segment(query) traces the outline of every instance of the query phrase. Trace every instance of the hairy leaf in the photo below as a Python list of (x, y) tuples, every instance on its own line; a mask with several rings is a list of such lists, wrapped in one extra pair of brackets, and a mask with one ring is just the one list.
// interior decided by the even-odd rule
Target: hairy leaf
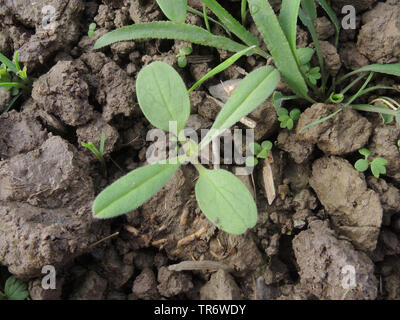
[(249, 46), (258, 45), (259, 43), (257, 38), (243, 27), (231, 14), (227, 11), (215, 0), (201, 0), (219, 19), (223, 23), (227, 29), (238, 37), (242, 41)]
[(201, 143), (202, 147), (209, 143), (212, 139), (237, 122), (256, 108), (272, 94), (278, 84), (280, 79), (279, 72), (271, 66), (265, 66), (253, 71), (242, 80), (218, 115), (211, 129)]
[(200, 175), (195, 188), (196, 197), (200, 208), (209, 220), (224, 231), (233, 234), (242, 234), (249, 228), (254, 227), (257, 221), (257, 209), (253, 198), (246, 186), (233, 174), (225, 170), (209, 170), (204, 168), (199, 171)]
[(152, 125), (165, 131), (169, 131), (169, 121), (176, 121), (177, 125), (178, 133), (184, 128), (189, 117), (190, 113), (190, 100), (184, 83), (182, 79), (175, 69), (163, 62), (155, 62), (141, 69), (138, 75), (136, 83), (138, 102), (143, 113)]
[(131, 211), (137, 208), (156, 194), (173, 175), (180, 165), (176, 158), (165, 162), (157, 163), (145, 166), (134, 170), (116, 181), (101, 192), (96, 198), (93, 205), (93, 212), (95, 217), (104, 219), (114, 217)]
[(282, 6), (280, 12), (279, 21), (282, 29), (286, 37), (292, 51), (292, 52), (298, 62), (298, 60), (296, 45), (297, 23), (299, 9), (300, 5), (300, 0), (282, 0)]
[(304, 79), (300, 71), (287, 39), (280, 26), (277, 18), (270, 4), (265, 0), (248, 0), (252, 16), (269, 50), (273, 57), (275, 63), (283, 77), (290, 87), (296, 94), (309, 100), (308, 93), (308, 89)]
[(94, 49), (98, 49), (116, 42), (140, 39), (173, 39), (185, 41), (201, 45), (214, 47), (233, 52), (239, 52), (247, 47), (225, 37), (213, 35), (204, 29), (197, 26), (166, 21), (159, 21), (128, 26), (112, 31), (104, 35), (96, 41)]
[(156, 0), (159, 6), (165, 15), (168, 19), (174, 22), (180, 23), (184, 23), (186, 19), (187, 10), (187, 6), (188, 0)]

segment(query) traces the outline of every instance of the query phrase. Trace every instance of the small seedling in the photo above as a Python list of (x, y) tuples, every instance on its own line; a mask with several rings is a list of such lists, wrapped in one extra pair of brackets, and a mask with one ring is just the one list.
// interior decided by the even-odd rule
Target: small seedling
[(4, 111), (5, 112), (9, 111), (17, 100), (22, 94), (23, 92), (30, 93), (32, 86), (32, 81), (28, 79), (27, 73), (27, 69), (26, 65), (22, 70), (18, 61), (18, 51), (16, 51), (12, 61), (0, 53), (0, 62), (2, 63), (0, 66), (0, 86), (4, 88), (5, 90), (10, 91), (13, 97), (8, 105)]
[(28, 292), (26, 283), (25, 283), (18, 279), (13, 276), (12, 276), (7, 279), (7, 280), (5, 284), (4, 292), (0, 291), (0, 300), (24, 300), (28, 299), (29, 295), (29, 292)]
[(177, 60), (177, 63), (180, 68), (185, 68), (187, 65), (188, 60), (187, 57), (189, 55), (192, 53), (192, 48), (188, 46), (185, 47), (179, 50), (179, 52), (176, 56)]
[(386, 170), (385, 165), (387, 164), (387, 160), (379, 157), (374, 159), (372, 162), (368, 159), (371, 154), (371, 153), (368, 149), (364, 148), (363, 148), (359, 150), (359, 153), (364, 156), (364, 159), (360, 159), (355, 163), (354, 167), (360, 172), (365, 172), (370, 166), (372, 174), (377, 178), (379, 178), (380, 174), (386, 174)]
[(251, 167), (255, 167), (258, 163), (258, 159), (265, 159), (269, 157), (269, 154), (273, 146), (272, 142), (267, 140), (261, 143), (261, 145), (257, 143), (251, 143), (249, 147), (254, 156), (255, 157), (251, 156), (246, 159), (246, 166)]
[[(257, 207), (249, 190), (235, 175), (226, 170), (219, 169), (211, 170), (206, 168), (197, 161), (201, 150), (226, 130), (255, 109), (266, 99), (270, 96), (278, 84), (280, 79), (279, 74), (273, 67), (265, 66), (257, 69), (248, 74), (239, 84), (216, 118), (212, 127), (199, 144), (186, 138), (183, 133), (190, 114), (190, 103), (189, 94), (182, 79), (174, 68), (163, 62), (154, 62), (141, 70), (138, 75), (136, 83), (136, 89), (139, 105), (147, 120), (154, 126), (175, 135), (179, 148), (178, 154), (168, 159), (141, 167), (129, 173), (115, 182), (100, 193), (95, 200), (93, 206), (94, 216), (100, 218), (111, 218), (136, 209), (148, 200), (162, 188), (183, 163), (192, 163), (199, 173), (195, 188), (195, 194), (200, 208), (210, 222), (226, 232), (233, 234), (242, 234), (249, 228), (254, 227), (257, 221)], [(264, 142), (264, 149), (272, 148)], [(171, 128), (171, 123), (175, 124), (176, 130)], [(262, 84), (256, 85), (260, 79)]]
[(286, 108), (283, 107), (279, 108), (277, 112), (278, 114), (278, 120), (280, 123), (280, 127), (283, 128), (287, 128), (288, 130), (292, 130), (294, 126), (294, 122), (300, 118), (301, 112), (300, 110), (296, 108), (291, 110), (290, 113)]
[(106, 165), (104, 157), (104, 149), (106, 136), (105, 133), (102, 133), (101, 138), (100, 144), (100, 148), (98, 150), (97, 147), (92, 143), (94, 142), (87, 142), (89, 143), (81, 142), (81, 144), (82, 146), (88, 149), (94, 154), (101, 164), (102, 164), (103, 168), (106, 168)]
[(94, 33), (97, 26), (97, 24), (95, 23), (91, 23), (89, 26), (88, 35), (90, 38), (94, 37)]

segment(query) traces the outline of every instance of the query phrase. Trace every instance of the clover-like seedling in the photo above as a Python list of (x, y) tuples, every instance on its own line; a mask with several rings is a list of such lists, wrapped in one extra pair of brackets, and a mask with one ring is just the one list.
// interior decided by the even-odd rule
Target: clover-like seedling
[(94, 37), (95, 34), (94, 33), (97, 26), (97, 24), (95, 23), (91, 23), (89, 26), (88, 35), (90, 38)]
[(91, 151), (99, 161), (102, 164), (103, 168), (106, 168), (106, 165), (104, 157), (104, 149), (106, 137), (105, 133), (102, 133), (100, 143), (100, 147), (98, 150), (97, 147), (91, 141), (87, 143), (83, 142), (81, 142), (81, 145)]
[(189, 55), (192, 53), (192, 48), (188, 46), (186, 46), (179, 50), (179, 52), (176, 56), (177, 60), (177, 63), (180, 68), (185, 68), (187, 65), (188, 60), (187, 57)]
[(380, 174), (386, 174), (386, 170), (385, 165), (387, 164), (387, 160), (379, 157), (374, 159), (372, 162), (368, 159), (371, 154), (371, 153), (368, 149), (364, 148), (363, 148), (359, 150), (359, 153), (364, 156), (364, 159), (360, 159), (355, 163), (354, 167), (360, 172), (365, 172), (370, 166), (372, 174), (377, 178), (379, 178)]
[(0, 291), (0, 300), (24, 300), (28, 298), (29, 296), (29, 292), (28, 292), (26, 283), (18, 279), (13, 276), (12, 276), (7, 279), (7, 280), (5, 284), (4, 292)]
[(0, 66), (0, 86), (4, 88), (5, 90), (10, 91), (13, 97), (4, 111), (5, 112), (9, 111), (16, 101), (22, 94), (24, 92), (29, 93), (32, 88), (32, 81), (28, 78), (27, 71), (27, 67), (21, 68), (18, 59), (18, 51), (16, 51), (12, 61), (0, 53), (0, 62), (2, 63)]
[(300, 118), (301, 112), (298, 108), (293, 109), (289, 112), (286, 108), (282, 107), (280, 108), (279, 108), (277, 112), (278, 116), (278, 120), (280, 123), (280, 127), (283, 128), (287, 128), (288, 130), (292, 130), (294, 126), (294, 122)]
[[(139, 72), (136, 82), (136, 89), (139, 105), (146, 118), (154, 127), (166, 131), (175, 136), (179, 147), (179, 153), (167, 159), (138, 168), (116, 181), (100, 193), (95, 200), (93, 206), (94, 216), (100, 218), (111, 218), (132, 211), (140, 206), (148, 200), (162, 188), (183, 163), (192, 163), (200, 175), (195, 186), (195, 193), (200, 209), (211, 222), (221, 229), (232, 234), (242, 234), (249, 228), (253, 228), (257, 221), (257, 207), (249, 190), (235, 175), (226, 170), (218, 169), (212, 170), (206, 168), (198, 162), (200, 151), (229, 128), (257, 107), (270, 96), (278, 84), (280, 79), (279, 74), (273, 67), (265, 66), (252, 71), (242, 80), (216, 118), (214, 124), (200, 143), (187, 139), (183, 132), (190, 114), (190, 105), (189, 94), (182, 79), (174, 68), (163, 62), (153, 62)], [(254, 85), (260, 81), (261, 85)]]
[(254, 156), (247, 157), (246, 160), (246, 166), (251, 167), (255, 167), (258, 163), (258, 159), (265, 159), (269, 157), (269, 153), (273, 146), (272, 142), (267, 140), (261, 143), (261, 145), (257, 143), (251, 143), (249, 146), (251, 152)]

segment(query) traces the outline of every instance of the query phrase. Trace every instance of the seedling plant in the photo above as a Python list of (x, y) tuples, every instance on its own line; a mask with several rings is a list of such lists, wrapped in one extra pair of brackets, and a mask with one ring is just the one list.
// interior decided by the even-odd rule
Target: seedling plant
[(185, 68), (187, 65), (188, 61), (187, 56), (191, 54), (192, 52), (192, 48), (188, 46), (185, 47), (179, 50), (179, 52), (176, 56), (177, 60), (177, 63), (180, 68)]
[(97, 147), (91, 141), (87, 143), (83, 142), (81, 142), (81, 145), (91, 151), (101, 164), (106, 171), (106, 163), (104, 157), (104, 149), (106, 137), (105, 133), (102, 133), (100, 142), (100, 146), (98, 150)]
[(23, 93), (30, 93), (32, 88), (32, 81), (28, 78), (26, 65), (22, 70), (18, 61), (18, 51), (16, 51), (13, 57), (13, 62), (6, 57), (0, 53), (0, 87), (3, 87), (5, 90), (10, 91), (12, 98), (3, 112), (7, 112), (11, 109), (18, 99)]
[[(241, 234), (256, 224), (257, 218), (257, 209), (253, 197), (245, 185), (234, 175), (228, 171), (220, 169), (216, 170), (207, 169), (197, 161), (200, 151), (227, 129), (251, 112), (272, 94), (280, 79), (279, 73), (273, 68), (269, 66), (264, 66), (253, 71), (240, 83), (218, 115), (211, 129), (199, 144), (185, 138), (183, 132), (190, 113), (190, 107), (189, 94), (181, 77), (171, 66), (162, 62), (154, 62), (141, 70), (138, 75), (136, 83), (136, 91), (141, 110), (150, 123), (157, 128), (167, 131), (174, 135), (179, 145), (179, 153), (174, 157), (136, 169), (118, 180), (101, 192), (94, 201), (93, 208), (94, 215), (99, 218), (110, 218), (136, 209), (161, 189), (183, 163), (192, 163), (199, 173), (195, 188), (196, 197), (200, 208), (208, 219), (222, 230), (232, 234)], [(172, 129), (171, 122), (175, 123), (176, 131)]]
[[(173, 68), (161, 63), (154, 63), (144, 68), (139, 74), (137, 81), (137, 93), (140, 106), (145, 116), (155, 127), (168, 131), (168, 121), (177, 121), (178, 132), (184, 128), (190, 111), (188, 93), (194, 90), (206, 80), (224, 70), (244, 55), (257, 55), (266, 59), (268, 64), (272, 61), (276, 68), (268, 66), (250, 72), (241, 82), (217, 117), (212, 127), (218, 133), (209, 133), (198, 146), (192, 142), (186, 142), (186, 153), (178, 157), (137, 169), (105, 189), (96, 199), (93, 207), (94, 215), (101, 218), (109, 218), (135, 209), (145, 202), (164, 185), (183, 162), (192, 162), (200, 174), (196, 186), (196, 196), (200, 207), (209, 220), (227, 232), (235, 234), (242, 233), (255, 224), (257, 216), (256, 206), (247, 189), (230, 172), (223, 170), (209, 170), (193, 162), (199, 151), (216, 136), (256, 108), (274, 92), (273, 99), (282, 127), (292, 129), (300, 111), (283, 109), (281, 104), (288, 100), (304, 100), (310, 103), (318, 102), (336, 104), (338, 109), (328, 116), (307, 125), (302, 130), (321, 123), (335, 116), (347, 108), (392, 116), (400, 123), (399, 109), (384, 108), (370, 104), (354, 104), (357, 98), (377, 90), (398, 90), (392, 86), (368, 86), (376, 72), (400, 77), (400, 64), (374, 64), (363, 67), (338, 78), (330, 75), (326, 68), (314, 24), (317, 14), (316, 1), (326, 13), (335, 27), (334, 46), (338, 46), (340, 26), (338, 19), (326, 0), (284, 0), (278, 17), (267, 0), (241, 0), (241, 23), (237, 20), (215, 0), (203, 0), (203, 13), (188, 7), (187, 0), (156, 0), (168, 20), (131, 25), (109, 32), (96, 41), (94, 48), (98, 49), (120, 41), (155, 38), (180, 40), (225, 50), (235, 54), (212, 70), (187, 91)], [(297, 22), (299, 18), (310, 33), (315, 48), (296, 48)], [(243, 26), (249, 11), (267, 47), (267, 51), (261, 49), (259, 40)], [(187, 11), (204, 17), (206, 28), (185, 24)], [(275, 90), (280, 77), (279, 72), (294, 94), (287, 97)], [(213, 35), (210, 31), (210, 23), (216, 23), (222, 26), (228, 36)], [(355, 95), (347, 93), (362, 81), (364, 81)], [(216, 21), (207, 16), (207, 7), (214, 13)], [(374, 169), (371, 162), (371, 171), (382, 173), (382, 169)], [(318, 63), (313, 65), (314, 54)], [(231, 35), (235, 35), (238, 40), (232, 40)]]
[(25, 283), (18, 279), (13, 276), (10, 276), (6, 281), (4, 291), (0, 291), (0, 300), (24, 300), (28, 299), (29, 295), (29, 292), (28, 292), (26, 283)]
[(249, 145), (251, 153), (255, 156), (251, 156), (246, 159), (246, 166), (251, 167), (255, 167), (258, 163), (258, 159), (264, 159), (268, 158), (271, 150), (273, 146), (272, 142), (268, 140), (261, 142), (261, 145), (255, 142)]
[(356, 162), (354, 166), (359, 172), (363, 172), (367, 171), (370, 166), (371, 171), (376, 178), (379, 178), (380, 174), (386, 174), (386, 170), (385, 165), (387, 164), (387, 160), (383, 158), (379, 157), (376, 158), (372, 161), (369, 160), (371, 153), (368, 149), (364, 148), (363, 148), (359, 150), (359, 153), (364, 156), (364, 159), (360, 159)]

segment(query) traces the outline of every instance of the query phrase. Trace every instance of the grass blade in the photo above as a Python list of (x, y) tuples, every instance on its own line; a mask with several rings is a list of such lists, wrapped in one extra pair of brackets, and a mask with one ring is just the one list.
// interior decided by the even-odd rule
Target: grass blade
[(307, 85), (300, 71), (287, 39), (279, 24), (278, 20), (270, 4), (265, 0), (248, 0), (250, 8), (250, 12), (273, 58), (275, 63), (283, 77), (292, 90), (299, 96), (304, 98), (311, 102), (313, 102), (311, 98), (309, 98)]
[(93, 212), (95, 217), (104, 219), (114, 217), (136, 209), (158, 192), (172, 176), (176, 171), (181, 163), (167, 163), (157, 163), (145, 166), (138, 169), (134, 170), (116, 181), (101, 192), (96, 198), (93, 205)]
[(329, 17), (334, 26), (335, 30), (335, 47), (338, 47), (339, 42), (339, 38), (341, 25), (335, 13), (329, 5), (326, 0), (317, 0), (318, 2), (327, 14)]
[(238, 60), (241, 57), (254, 48), (256, 47), (254, 46), (247, 48), (235, 54), (214, 68), (204, 76), (191, 87), (188, 91), (188, 93), (192, 92), (194, 90), (198, 87), (204, 82), (210, 78), (221, 72), (225, 70)]
[(374, 64), (362, 67), (362, 68), (356, 70), (349, 73), (337, 80), (336, 84), (339, 84), (348, 78), (358, 73), (363, 72), (372, 72), (381, 73), (394, 76), (400, 77), (400, 63), (395, 63), (393, 64)]
[(140, 39), (173, 39), (185, 41), (201, 45), (213, 47), (233, 52), (239, 52), (247, 47), (225, 37), (213, 35), (204, 29), (193, 25), (181, 24), (168, 21), (160, 21), (127, 26), (110, 32), (104, 35), (96, 41), (94, 49), (98, 49), (120, 41), (124, 41)]
[(11, 71), (16, 74), (18, 71), (17, 67), (13, 64), (14, 63), (2, 54), (0, 52), (0, 62), (4, 63), (10, 71)]
[(256, 45), (257, 47), (259, 43), (257, 38), (243, 27), (231, 14), (227, 11), (215, 0), (201, 0), (219, 19), (228, 29), (247, 45), (250, 46)]

